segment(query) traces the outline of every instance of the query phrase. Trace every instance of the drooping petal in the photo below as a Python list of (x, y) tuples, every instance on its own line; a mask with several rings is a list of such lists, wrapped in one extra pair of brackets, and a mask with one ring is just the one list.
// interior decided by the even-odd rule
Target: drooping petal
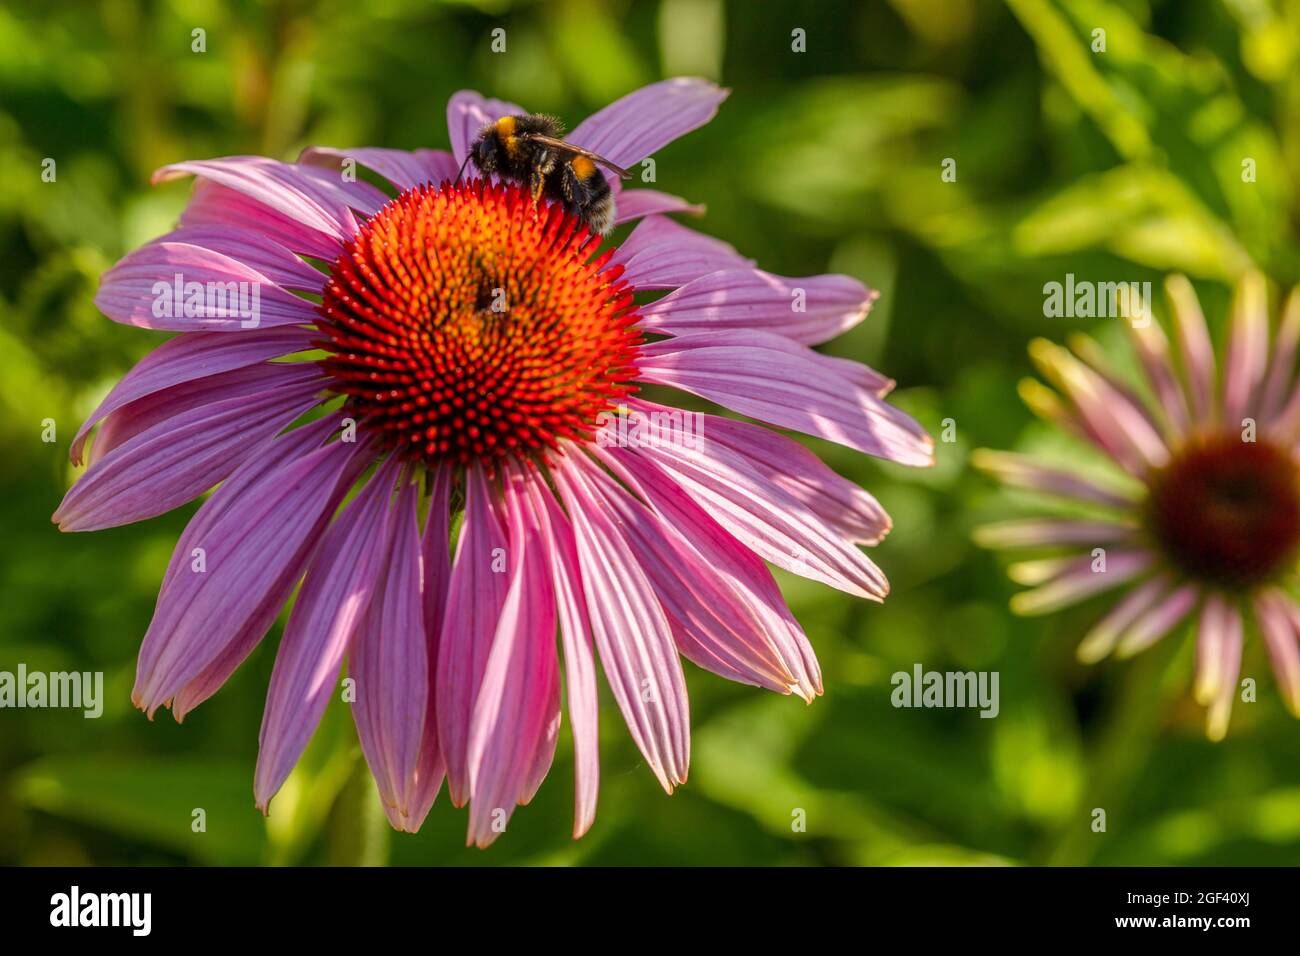
[(1222, 607), (1222, 614), (1216, 643), (1219, 659), (1217, 666), (1218, 685), (1207, 714), (1207, 735), (1211, 740), (1220, 741), (1226, 736), (1240, 672), (1243, 638), (1243, 622), (1240, 613), (1235, 606), (1225, 602)]
[(65, 531), (99, 530), (156, 516), (197, 497), (230, 474), (260, 440), (275, 434), (317, 404), (322, 379), (309, 368), (304, 375), (284, 376), (287, 381), (252, 397), (235, 397), (189, 409), (148, 427), (98, 459), (70, 489), (52, 519)]
[(595, 659), (591, 642), (591, 630), (572, 526), (544, 481), (529, 481), (528, 491), (543, 549), (549, 560), (564, 655), (564, 680), (574, 745), (575, 779), (575, 810), (573, 834), (575, 839), (586, 833), (594, 822), (599, 786), (598, 696)]
[(451, 570), (443, 628), (439, 640), (435, 697), (439, 740), (446, 767), (449, 796), (455, 806), (463, 806), (470, 798), (468, 743), (473, 708), (503, 607), (509, 582), (505, 558), (508, 554), (505, 533), (493, 503), (491, 486), (479, 467), (471, 467), (465, 474), (466, 502), (459, 543)]
[(1170, 589), (1170, 578), (1166, 575), (1159, 575), (1134, 588), (1122, 599), (1091, 629), (1078, 646), (1077, 655), (1082, 663), (1096, 663), (1112, 652), (1129, 628), (1156, 603), (1162, 595), (1167, 595)]
[(266, 398), (268, 393), (282, 387), (302, 386), (305, 395), (314, 394), (313, 386), (318, 390), (324, 381), (323, 373), (315, 363), (287, 363), (264, 362), (178, 383), (134, 400), (109, 414), (99, 426), (86, 459), (88, 465), (93, 466), (129, 440), (157, 426), (173, 422), (181, 414), (223, 402), (243, 401), (250, 407)]
[(1220, 593), (1210, 592), (1207, 596), (1198, 621), (1196, 652), (1196, 669), (1194, 689), (1195, 699), (1203, 706), (1209, 706), (1218, 695), (1223, 676), (1223, 643), (1229, 610), (1228, 602)]
[(977, 449), (971, 456), (971, 465), (1009, 486), (1121, 510), (1130, 510), (1138, 501), (1137, 494), (1118, 487), (1103, 486), (1077, 473), (1053, 468), (1042, 464), (1029, 457), (1014, 453)]
[[(195, 573), (199, 555), (206, 553), (195, 545), (203, 541), (213, 523), (267, 475), (319, 447), (331, 434), (338, 431), (341, 415), (333, 413), (268, 440), (259, 445), (214, 494), (205, 501), (183, 531), (175, 547), (164, 578), (164, 583), (182, 574)], [(274, 586), (269, 590), (259, 606), (213, 660), (175, 693), (172, 703), (172, 715), (180, 723), (188, 713), (218, 691), (255, 648), (269, 629), (301, 576), (302, 567), (288, 564)]]
[(622, 530), (596, 494), (595, 484), (611, 481), (579, 451), (561, 457), (552, 472), (572, 522), (590, 622), (604, 671), (633, 738), (665, 791), (686, 780), (690, 751), (689, 709), (683, 675), (668, 621)]
[(216, 518), (206, 525), (202, 536), (187, 536), (187, 545), (203, 548), (203, 571), (176, 570), (164, 580), (155, 612), (141, 649), (133, 702), (150, 714), (214, 661), (264, 607), (266, 596), (274, 592), (286, 569), (303, 569), (340, 500), (365, 465), (369, 451), (367, 444), (337, 442), (310, 452), (242, 488), (238, 499), (226, 503), (225, 486), (217, 492), (224, 500)]
[(422, 557), (418, 511), (418, 485), (408, 477), (403, 478), (390, 512), (391, 529), (379, 585), (353, 637), (349, 651), (349, 675), (356, 680), (356, 699), (351, 708), (363, 751), (391, 823), (399, 830), (417, 830), (428, 808), (418, 815), (410, 797), (422, 786), (426, 773), (441, 781), (442, 767), (435, 750), (434, 759), (425, 766), (421, 761), (429, 693), (429, 645), (426, 639)]
[(1029, 548), (1074, 545), (1106, 544), (1133, 539), (1137, 526), (1128, 522), (1116, 522), (1063, 518), (1030, 518), (1012, 520), (981, 526), (974, 531), (972, 537), (979, 546), (994, 549)]
[(451, 153), (439, 150), (423, 149), (412, 151), (365, 147), (345, 149), (322, 147), (309, 147), (298, 157), (301, 163), (336, 169), (343, 160), (350, 159), (376, 172), (401, 192), (426, 183), (437, 185), (444, 180), (455, 180), (459, 166)]
[(1290, 597), (1279, 589), (1269, 589), (1257, 596), (1255, 602), (1256, 614), (1265, 642), (1281, 696), (1292, 713), (1300, 717), (1300, 611)]
[(382, 581), (396, 511), (389, 506), (396, 477), (396, 459), (390, 458), (344, 510), (324, 535), (286, 625), (272, 673), (259, 738), (259, 752), (254, 784), (256, 806), (264, 811), (297, 762), (320, 721), (335, 687), (343, 660), (353, 636), (370, 608), (374, 593)]
[(640, 308), (643, 328), (674, 335), (694, 331), (739, 330), (761, 330), (773, 332), (805, 345), (815, 345), (830, 340), (856, 325), (865, 317), (879, 294), (846, 275), (824, 275), (792, 279), (753, 269), (727, 269), (699, 277), (667, 295)]
[(471, 796), (468, 842), (485, 848), (502, 833), (515, 805), (531, 797), (537, 777), (535, 768), (540, 755), (546, 767), (553, 755), (559, 720), (559, 677), (555, 638), (557, 617), (549, 564), (541, 552), (541, 542), (535, 523), (526, 516), (528, 506), (523, 474), (514, 466), (504, 477), (505, 511), (509, 545), (509, 585), (473, 708), (468, 745), (468, 761)]
[(753, 344), (711, 344), (705, 337), (727, 333), (695, 333), (690, 344), (675, 351), (656, 351), (637, 360), (642, 380), (683, 389), (749, 417), (830, 440), (884, 459), (922, 467), (933, 464), (933, 441), (912, 418), (881, 400), (859, 382), (836, 376), (821, 356), (772, 333), (752, 332), (748, 337)]
[[(725, 446), (749, 462), (757, 474), (764, 474), (847, 539), (859, 544), (875, 545), (882, 541), (892, 527), (891, 519), (876, 499), (867, 491), (836, 473), (800, 443), (771, 429), (751, 423), (700, 413), (699, 430), (711, 440)], [(631, 404), (654, 421), (684, 421), (688, 413), (638, 400)]]
[(624, 266), (626, 279), (640, 291), (676, 288), (704, 275), (717, 271), (752, 267), (753, 261), (742, 256), (728, 243), (693, 230), (663, 216), (653, 215), (643, 219), (613, 252), (610, 264)]
[(662, 471), (650, 461), (628, 449), (606, 449), (600, 455), (627, 485), (639, 492), (651, 507), (644, 506), (630, 494), (616, 492), (603, 497), (612, 512), (616, 513), (669, 618), (680, 651), (695, 664), (727, 678), (785, 694), (796, 693), (808, 702), (820, 693), (820, 676), (813, 653), (802, 631), (789, 612), (772, 576), (760, 559), (731, 536)]
[(183, 383), (260, 363), (311, 347), (312, 331), (297, 326), (256, 330), (236, 336), (213, 333), (187, 333), (172, 338), (148, 354), (120, 380), (82, 425), (71, 445), (70, 458), (73, 464), (81, 464), (84, 444), (91, 429), (115, 411), (139, 399)]
[(665, 145), (708, 122), (730, 92), (704, 79), (681, 77), (666, 80), (646, 86), (612, 103), (579, 124), (568, 137), (570, 141), (600, 155), (621, 166), (630, 166), (649, 156)]
[[(1143, 550), (1127, 551), (1116, 550), (1106, 553), (1104, 565), (1090, 554), (1058, 561), (1024, 562), (1008, 568), (1008, 574), (1019, 583), (1040, 585), (1012, 596), (1011, 607), (1015, 613), (1026, 616), (1045, 614), (1076, 603), (1092, 595), (1118, 586), (1129, 581), (1151, 567), (1154, 559), (1152, 554)], [(1040, 575), (1037, 570), (1040, 566), (1046, 570)]]
[[(674, 428), (671, 418), (655, 432), (653, 440), (636, 444), (639, 451), (661, 467), (732, 535), (765, 560), (801, 576), (817, 580), (861, 597), (880, 601), (888, 591), (888, 584), (879, 568), (843, 534), (787, 490), (765, 476), (771, 471), (706, 435), (689, 434)], [(648, 404), (637, 403), (639, 409), (651, 408)]]
[(450, 491), (453, 475), (450, 466), (432, 468), (428, 517), (422, 542), (423, 570), (423, 599), (428, 668), (427, 685), (431, 690), (426, 705), (419, 757), (415, 777), (409, 784), (407, 794), (409, 812), (405, 820), (392, 820), (395, 827), (413, 832), (419, 828), (436, 798), (445, 776), (445, 764), (438, 735), (436, 699), (438, 648), (447, 603), (451, 569), (449, 545), (449, 519)]
[(1130, 657), (1155, 644), (1190, 614), (1201, 596), (1201, 588), (1194, 584), (1186, 584), (1177, 588), (1146, 611), (1129, 627), (1116, 648), (1116, 655), (1121, 658)]

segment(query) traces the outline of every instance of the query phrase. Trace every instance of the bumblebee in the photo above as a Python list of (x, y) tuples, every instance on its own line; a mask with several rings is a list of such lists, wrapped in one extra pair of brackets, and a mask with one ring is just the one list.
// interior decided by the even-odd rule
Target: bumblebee
[(598, 163), (625, 179), (632, 177), (629, 172), (606, 159), (563, 139), (564, 129), (558, 118), (540, 114), (505, 115), (481, 129), (458, 173), (457, 183), (470, 160), (485, 175), (494, 173), (502, 178), (528, 184), (535, 205), (542, 197), (553, 200), (599, 235), (607, 235), (613, 227), (615, 214), (614, 197), (609, 184), (597, 168)]

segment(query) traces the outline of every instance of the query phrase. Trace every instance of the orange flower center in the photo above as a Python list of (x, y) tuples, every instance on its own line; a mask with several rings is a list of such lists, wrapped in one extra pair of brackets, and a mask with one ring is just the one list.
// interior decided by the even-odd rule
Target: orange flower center
[(329, 339), (319, 344), (331, 354), (323, 362), (360, 425), (414, 461), (468, 463), (479, 460), (491, 469), (503, 458), (532, 458), (564, 439), (590, 440), (598, 416), (633, 391), (634, 362), (641, 340), (630, 287), (618, 266), (606, 267), (613, 250), (597, 256), (590, 232), (556, 206), (535, 207), (522, 187), (475, 182), (420, 186), (404, 192), (364, 223), (334, 264), (324, 289), (317, 326)]
[(1247, 589), (1277, 576), (1294, 562), (1300, 542), (1300, 488), (1296, 464), (1288, 451), (1266, 441), (1244, 442), (1236, 433), (1195, 439), (1177, 453), (1167, 466), (1153, 476), (1148, 504), (1148, 525), (1170, 561), (1184, 572), (1211, 585), (1232, 589)]

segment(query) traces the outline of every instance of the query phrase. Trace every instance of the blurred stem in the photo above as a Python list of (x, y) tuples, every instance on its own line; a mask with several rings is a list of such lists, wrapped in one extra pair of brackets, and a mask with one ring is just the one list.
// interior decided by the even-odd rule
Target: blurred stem
[[(1080, 866), (1088, 864), (1114, 829), (1125, 830), (1125, 810), (1138, 775), (1148, 761), (1174, 695), (1187, 691), (1172, 664), (1184, 642), (1174, 633), (1128, 664), (1123, 685), (1089, 754), (1087, 783), (1080, 802), (1055, 837), (1045, 862), (1053, 866)], [(1106, 832), (1093, 832), (1093, 812), (1098, 807), (1106, 812)]]
[(365, 759), (357, 759), (352, 772), (336, 803), (326, 835), (326, 864), (333, 866), (386, 866), (389, 861), (391, 831), (376, 788)]

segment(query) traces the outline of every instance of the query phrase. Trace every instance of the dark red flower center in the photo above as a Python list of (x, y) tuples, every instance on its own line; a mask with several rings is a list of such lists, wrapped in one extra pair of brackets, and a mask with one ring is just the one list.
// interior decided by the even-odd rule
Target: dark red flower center
[(1191, 441), (1152, 479), (1148, 507), (1148, 525), (1172, 563), (1186, 573), (1211, 585), (1242, 590), (1273, 578), (1294, 561), (1300, 541), (1300, 490), (1295, 462), (1287, 450), (1265, 441), (1245, 442), (1235, 432)]
[(366, 222), (335, 263), (324, 289), (317, 326), (329, 338), (320, 345), (332, 354), (322, 362), (361, 425), (414, 461), (497, 464), (503, 458), (529, 458), (565, 439), (590, 439), (598, 416), (633, 390), (634, 360), (641, 340), (630, 285), (621, 279), (622, 266), (605, 267), (613, 250), (597, 257), (587, 229), (556, 206), (535, 207), (523, 188), (474, 182), (420, 186), (402, 193)]

